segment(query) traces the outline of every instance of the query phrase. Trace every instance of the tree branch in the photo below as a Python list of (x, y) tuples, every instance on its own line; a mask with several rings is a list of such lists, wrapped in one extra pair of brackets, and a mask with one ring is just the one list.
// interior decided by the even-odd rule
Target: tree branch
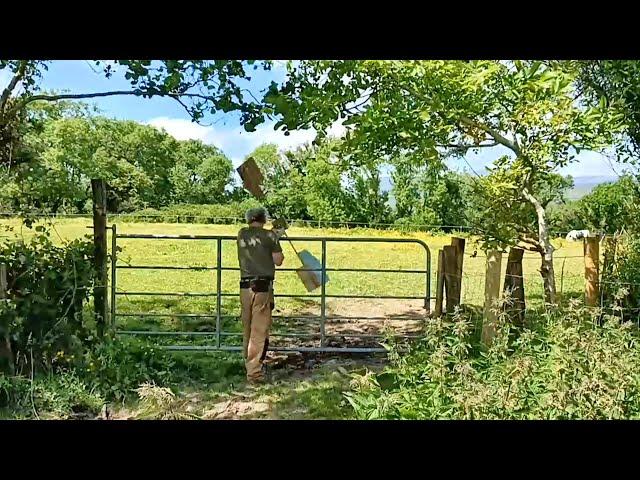
[(446, 144), (436, 145), (437, 147), (448, 148), (463, 149), (486, 148), (493, 147), (498, 145), (498, 142), (492, 142), (494, 143), (486, 144)]
[(497, 142), (505, 146), (513, 151), (518, 155), (520, 155), (520, 149), (517, 144), (510, 140), (505, 137), (496, 130), (482, 123), (473, 120), (463, 115), (460, 118), (460, 120), (463, 124), (477, 128), (487, 133)]
[(4, 90), (0, 98), (0, 112), (3, 112), (10, 95), (18, 83), (23, 77), (25, 73), (28, 62), (27, 60), (22, 61), (17, 70), (16, 73), (11, 80), (8, 85)]
[(23, 101), (18, 103), (12, 110), (13, 111), (23, 108), (30, 103), (37, 101), (46, 101), (50, 102), (69, 99), (80, 99), (124, 95), (132, 95), (141, 96), (143, 92), (137, 91), (132, 91), (128, 90), (126, 91), (119, 91), (101, 92), (78, 94), (40, 95), (34, 95), (24, 99)]
[[(516, 155), (520, 155), (521, 153), (519, 146), (514, 142), (505, 137), (496, 130), (482, 123), (477, 122), (462, 114), (459, 119), (463, 124), (477, 128), (487, 133), (497, 142), (512, 150)], [(418, 91), (414, 88), (403, 85), (402, 89), (406, 92), (410, 93), (432, 105), (433, 101)], [(444, 119), (444, 117), (440, 111), (436, 110), (436, 113)]]
[(520, 240), (526, 243), (528, 243), (534, 246), (536, 248), (532, 251), (535, 251), (539, 252), (543, 250), (541, 244), (535, 239), (526, 235), (522, 234), (518, 234)]

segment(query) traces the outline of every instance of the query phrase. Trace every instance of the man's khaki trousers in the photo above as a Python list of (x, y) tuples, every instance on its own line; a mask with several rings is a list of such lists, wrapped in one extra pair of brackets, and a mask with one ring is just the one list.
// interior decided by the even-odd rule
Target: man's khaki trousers
[(271, 304), (273, 300), (273, 290), (271, 286), (268, 292), (255, 292), (248, 288), (240, 288), (241, 316), (243, 324), (243, 351), (247, 375), (247, 380), (256, 380), (262, 378), (262, 365), (267, 352), (269, 331), (272, 323), (272, 313)]

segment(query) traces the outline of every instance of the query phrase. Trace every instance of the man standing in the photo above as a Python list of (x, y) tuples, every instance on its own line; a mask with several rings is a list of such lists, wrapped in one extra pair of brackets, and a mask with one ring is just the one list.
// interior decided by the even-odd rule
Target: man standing
[(238, 257), (241, 271), (240, 290), (241, 314), (243, 325), (243, 350), (248, 382), (264, 382), (264, 373), (263, 362), (267, 352), (269, 331), (272, 323), (272, 311), (274, 307), (273, 284), (276, 266), (282, 265), (284, 258), (281, 247), (279, 243), (280, 231), (275, 229), (270, 231), (263, 229), (266, 222), (266, 211), (262, 208), (255, 208), (247, 211), (245, 216), (248, 226), (240, 229), (237, 238)]

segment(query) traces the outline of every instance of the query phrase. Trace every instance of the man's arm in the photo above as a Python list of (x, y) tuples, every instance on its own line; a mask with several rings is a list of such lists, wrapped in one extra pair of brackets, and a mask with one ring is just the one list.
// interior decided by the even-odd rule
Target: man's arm
[(271, 231), (271, 238), (273, 242), (272, 247), (272, 256), (275, 266), (281, 266), (284, 260), (284, 257), (281, 246), (279, 242), (279, 238)]
[(272, 257), (275, 265), (277, 266), (281, 266), (284, 260), (284, 256), (282, 251), (278, 252), (272, 252)]

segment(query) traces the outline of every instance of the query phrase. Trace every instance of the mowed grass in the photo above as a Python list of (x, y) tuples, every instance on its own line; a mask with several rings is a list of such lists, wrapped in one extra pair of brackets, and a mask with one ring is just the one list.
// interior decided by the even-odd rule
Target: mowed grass
[[(117, 324), (120, 329), (212, 332), (215, 328), (216, 292), (217, 271), (163, 270), (118, 268), (116, 285), (118, 314), (145, 313), (159, 315), (155, 317), (124, 316), (118, 318)], [(119, 267), (134, 266), (185, 266), (215, 268), (217, 252), (216, 240), (136, 239), (120, 238), (117, 243), (122, 250), (117, 255)], [(327, 241), (327, 268), (358, 268), (412, 270), (425, 270), (427, 263), (427, 254), (422, 246), (416, 243), (376, 243)], [(330, 272), (326, 292), (330, 295), (405, 296), (424, 297), (426, 292), (425, 274), (401, 273)], [(431, 253), (431, 297), (435, 296), (437, 250), (450, 243), (450, 235), (432, 235), (424, 233), (405, 233), (367, 229), (329, 229), (291, 228), (287, 233), (292, 237), (347, 237), (354, 240), (362, 237), (384, 239), (399, 238), (420, 240), (426, 243)], [(557, 248), (555, 263), (558, 289), (563, 298), (582, 296), (584, 289), (584, 266), (582, 242), (554, 241)], [(166, 224), (154, 223), (117, 223), (117, 234), (219, 235), (235, 236), (240, 225)], [(479, 306), (483, 304), (485, 260), (484, 253), (476, 250), (475, 240), (468, 237), (463, 267), (462, 300), (464, 304)], [(239, 330), (238, 271), (224, 270), (222, 274), (222, 296), (223, 331), (232, 332), (225, 343), (239, 345)], [(528, 306), (534, 308), (542, 304), (542, 282), (538, 273), (540, 258), (538, 254), (526, 252), (523, 264)], [(320, 313), (319, 298), (276, 298), (277, 308), (275, 316), (316, 315)], [(91, 219), (65, 219), (54, 222), (53, 240), (57, 242), (81, 237), (90, 233)], [(309, 295), (294, 271), (277, 272), (276, 294)], [(238, 267), (235, 240), (224, 240), (222, 244), (222, 267)], [(318, 333), (318, 323), (275, 323), (282, 333), (301, 331)], [(354, 315), (353, 300), (332, 300), (330, 315)], [(300, 264), (290, 243), (282, 240), (285, 259), (284, 268), (298, 268)], [(321, 241), (295, 241), (297, 251), (306, 250), (321, 259)], [(3, 220), (2, 224), (14, 226), (13, 235), (21, 235), (26, 238), (33, 234), (31, 230), (21, 227), (18, 220)], [(384, 304), (383, 300), (364, 300), (371, 303), (364, 316), (371, 316), (376, 306)], [(401, 311), (403, 302), (415, 306), (421, 300), (393, 300), (396, 310)], [(186, 297), (176, 296), (171, 293), (203, 293), (211, 296)], [(211, 317), (181, 317), (174, 314), (197, 314)], [(136, 295), (145, 292), (160, 292), (168, 295)], [(503, 274), (506, 267), (506, 254), (502, 263)], [(320, 294), (319, 289), (310, 295)]]

